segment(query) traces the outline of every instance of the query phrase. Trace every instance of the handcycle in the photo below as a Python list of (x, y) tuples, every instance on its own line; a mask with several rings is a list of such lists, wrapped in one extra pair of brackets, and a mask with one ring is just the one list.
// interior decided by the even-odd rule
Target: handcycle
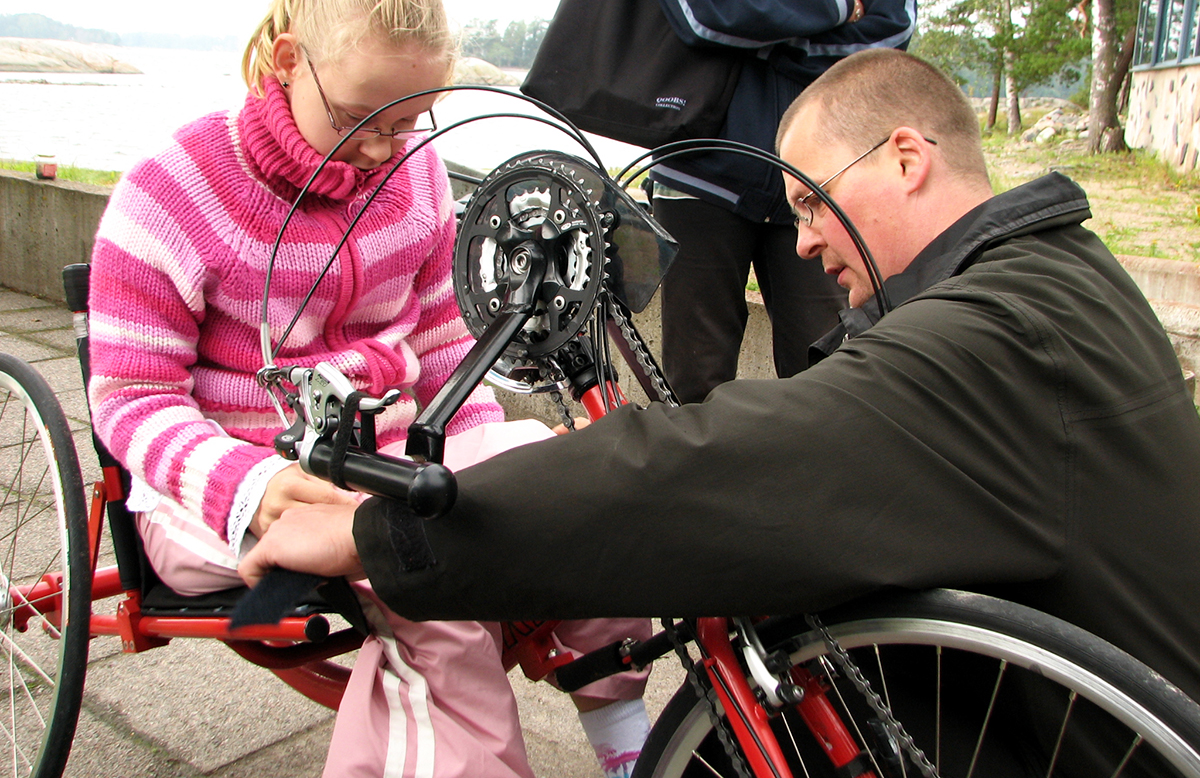
[[(968, 775), (991, 764), (993, 727), (1030, 713), (1027, 700), (1040, 702), (1035, 721), (1062, 710), (1030, 749), (1048, 773), (1084, 756), (1071, 723), (1082, 720), (1115, 754), (1099, 774), (1120, 774), (1137, 759), (1142, 774), (1200, 776), (1200, 708), (1152, 672), (1110, 645), (1057, 620), (1008, 603), (962, 592), (890, 593), (850, 604), (817, 617), (665, 620), (663, 632), (644, 643), (620, 643), (573, 662), (550, 651), (547, 622), (509, 625), (506, 662), (519, 662), (532, 678), (553, 673), (566, 690), (674, 652), (688, 669), (689, 680), (663, 712), (637, 765), (637, 775)], [(606, 173), (582, 160), (548, 151), (515, 157), (483, 180), (464, 213), (455, 258), (455, 292), (478, 344), (410, 430), (409, 459), (387, 458), (373, 451), (371, 416), (387, 398), (363, 398), (335, 371), (267, 367), (263, 379), (284, 388), (298, 420), (276, 443), (311, 471), (362, 491), (408, 500), (415, 510), (432, 515), (444, 510), (453, 496), (453, 476), (437, 465), (446, 422), (480, 378), (523, 392), (571, 393), (595, 417), (623, 403), (610, 350), (616, 348), (649, 398), (667, 403), (674, 398), (631, 319), (665, 269), (670, 241)], [(328, 622), (317, 612), (290, 615), (277, 625), (230, 630), (230, 604), (174, 603), (174, 611), (153, 608), (131, 523), (121, 529), (121, 470), (109, 463), (88, 513), (70, 432), (49, 388), (27, 364), (0, 354), (0, 448), (10, 477), (4, 500), (4, 651), (9, 659), (8, 732), (14, 774), (57, 775), (64, 765), (79, 708), (89, 636), (117, 633), (126, 651), (147, 650), (173, 637), (216, 637), (324, 704), (335, 707), (345, 672), (325, 660), (357, 644), (354, 629), (328, 636)], [(964, 675), (990, 678), (983, 699), (910, 687), (918, 680)], [(94, 569), (104, 511), (118, 552), (116, 568)], [(90, 614), (93, 599), (122, 594), (116, 617)]]

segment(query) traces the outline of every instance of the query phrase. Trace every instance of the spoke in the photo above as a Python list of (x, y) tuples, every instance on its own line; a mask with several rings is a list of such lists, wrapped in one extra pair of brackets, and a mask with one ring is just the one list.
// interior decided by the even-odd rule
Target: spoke
[(55, 680), (50, 676), (30, 657), (11, 638), (6, 632), (0, 632), (0, 643), (9, 649), (10, 664), (14, 655), (21, 659), (33, 672), (45, 680), (52, 688), (56, 684)]
[(1139, 733), (1134, 739), (1124, 757), (1112, 774), (1112, 778), (1119, 778), (1135, 752), (1144, 740)]
[(18, 730), (18, 725), (15, 707), (15, 694), (12, 693), (12, 680), (14, 665), (12, 658), (12, 654), (10, 654), (8, 663), (9, 677), (9, 685), (10, 689), (9, 698), (10, 720), (12, 724), (12, 732), (9, 733), (5, 730), (9, 736), (13, 746), (13, 774), (17, 774), (18, 766), (17, 757), (19, 756), (24, 760), (26, 764), (32, 767), (32, 763), (18, 743), (14, 733)]
[(971, 778), (979, 756), (984, 738), (990, 723), (990, 719), (994, 709), (1000, 686), (1008, 664), (1007, 660), (1001, 660), (992, 694), (979, 735), (966, 777)]
[(1067, 727), (1077, 698), (1077, 692), (1073, 689), (1069, 696), (1068, 704), (1049, 764), (1046, 774), (1046, 778), (1050, 778), (1056, 765), (1057, 760), (1059, 756)]
[(697, 751), (692, 751), (694, 758), (717, 778), (724, 778), (719, 771), (718, 771), (702, 756)]
[(14, 733), (16, 728), (14, 719), (12, 731), (0, 721), (0, 730), (8, 739), (12, 746), (12, 753), (13, 775), (19, 775), (18, 755), (30, 769), (34, 766), (31, 761), (17, 742)]
[[(53, 500), (39, 505), (36, 512), (31, 512), (37, 503), (37, 500), (25, 500), (26, 507), (23, 514), (11, 530), (0, 535), (0, 541), (14, 537), (19, 531), (36, 519), (51, 511), (56, 511), (56, 507)], [(17, 514), (23, 513), (18, 510)]]
[(786, 729), (795, 754), (798, 760), (806, 778), (810, 778), (810, 776), (805, 763), (803, 757), (800, 753), (798, 744), (795, 737), (787, 715), (781, 715), (780, 717)]
[(943, 649), (939, 644), (936, 648), (936, 687), (935, 714), (935, 768), (940, 775), (941, 769), (942, 714), (942, 665)]

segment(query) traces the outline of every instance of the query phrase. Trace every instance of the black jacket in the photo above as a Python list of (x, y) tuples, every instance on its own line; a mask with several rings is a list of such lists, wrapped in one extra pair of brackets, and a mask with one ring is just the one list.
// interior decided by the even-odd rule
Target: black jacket
[[(845, 24), (854, 6), (853, 0), (765, 0), (753, 3), (725, 0), (660, 0), (673, 29), (686, 44), (727, 46), (745, 49), (748, 56), (719, 137), (745, 143), (773, 153), (775, 134), (784, 111), (802, 90), (836, 61), (854, 52), (873, 47), (906, 48), (916, 26), (916, 0), (864, 0), (864, 17), (854, 24)], [(721, 206), (751, 220), (791, 223), (794, 217), (785, 202), (782, 177), (778, 169), (747, 157), (726, 153), (710, 153), (674, 158), (652, 169), (651, 179)]]
[(958, 221), (888, 283), (896, 308), (810, 369), (790, 379), (730, 382), (699, 405), (621, 409), (578, 433), (511, 451), (459, 473), (459, 503), (448, 517), (426, 526), (437, 565), (418, 573), (401, 573), (390, 525), (362, 512), (355, 537), (376, 591), (401, 614), (413, 618), (485, 619), (772, 614), (818, 610), (882, 588), (954, 587), (998, 595), (1049, 612), (1094, 632), (1146, 662), (1196, 698), (1200, 693), (1200, 423), (1169, 341), (1140, 291), (1095, 235), (1079, 226), (1090, 214), (1083, 190), (1057, 173), (993, 198)]

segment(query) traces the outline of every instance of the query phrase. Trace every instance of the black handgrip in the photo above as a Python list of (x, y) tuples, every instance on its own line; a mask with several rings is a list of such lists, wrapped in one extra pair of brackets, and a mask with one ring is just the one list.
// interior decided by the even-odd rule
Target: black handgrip
[(83, 312), (88, 309), (89, 279), (90, 275), (90, 265), (85, 263), (75, 263), (66, 266), (63, 270), (64, 289), (69, 310), (76, 313)]
[[(440, 517), (450, 510), (457, 496), (457, 482), (452, 472), (442, 465), (434, 463), (421, 463), (377, 453), (368, 453), (351, 449), (346, 454), (343, 475), (346, 484), (356, 491), (406, 501), (416, 515), (429, 519)], [(308, 466), (314, 474), (327, 478), (332, 457), (332, 442), (320, 441), (313, 446), (308, 458)]]

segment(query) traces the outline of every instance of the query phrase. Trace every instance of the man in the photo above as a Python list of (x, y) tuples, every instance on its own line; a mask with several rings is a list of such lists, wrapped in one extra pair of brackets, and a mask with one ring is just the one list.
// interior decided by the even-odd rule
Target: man
[[(624, 408), (576, 434), (514, 450), (459, 473), (459, 501), (450, 516), (428, 523), (371, 509), (316, 519), (317, 536), (305, 545), (314, 517), (297, 514), (276, 524), (242, 566), (249, 581), (274, 564), (330, 575), (364, 569), (387, 603), (409, 618), (510, 618), (778, 613), (818, 610), (885, 587), (955, 587), (993, 594), (1050, 612), (1105, 638), (1152, 666), (1196, 699), (1200, 690), (1200, 424), (1170, 344), (1143, 296), (1094, 234), (1079, 226), (1090, 214), (1083, 190), (1056, 173), (993, 198), (988, 185), (975, 116), (959, 90), (938, 71), (901, 51), (877, 50), (848, 57), (816, 81), (786, 114), (778, 137), (782, 157), (828, 188), (872, 249), (893, 308), (880, 318), (869, 275), (844, 226), (798, 180), (787, 180), (787, 196), (800, 221), (798, 252), (820, 260), (850, 294), (839, 332), (822, 344), (831, 354), (793, 379), (729, 383), (695, 406)], [(420, 570), (423, 531), (437, 564)]]

